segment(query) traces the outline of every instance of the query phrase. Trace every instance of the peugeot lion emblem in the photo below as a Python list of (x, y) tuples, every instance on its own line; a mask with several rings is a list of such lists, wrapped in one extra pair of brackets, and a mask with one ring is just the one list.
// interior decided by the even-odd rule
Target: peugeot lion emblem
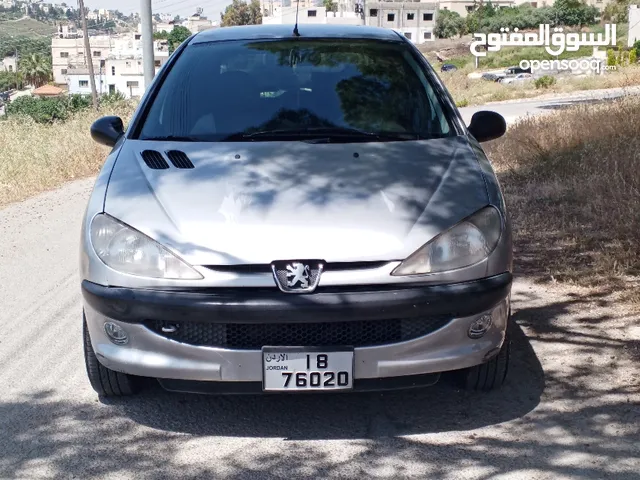
[(320, 261), (277, 261), (272, 263), (272, 269), (275, 281), (280, 290), (286, 293), (310, 293), (314, 291), (319, 283), (321, 274), (323, 270), (324, 263)]

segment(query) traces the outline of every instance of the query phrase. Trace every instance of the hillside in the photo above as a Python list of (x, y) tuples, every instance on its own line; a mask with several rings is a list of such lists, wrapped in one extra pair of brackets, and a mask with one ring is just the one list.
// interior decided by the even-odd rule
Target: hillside
[(21, 18), (23, 19), (16, 20), (0, 21), (0, 37), (20, 36), (27, 37), (40, 37), (45, 36), (47, 37), (56, 32), (56, 27), (53, 25), (37, 21), (30, 18)]
[(17, 48), (19, 55), (27, 55), (31, 53), (39, 53), (46, 56), (51, 55), (51, 36), (56, 30), (55, 26), (27, 18), (14, 21), (10, 20), (6, 21), (0, 21), (0, 58), (9, 55), (13, 55)]

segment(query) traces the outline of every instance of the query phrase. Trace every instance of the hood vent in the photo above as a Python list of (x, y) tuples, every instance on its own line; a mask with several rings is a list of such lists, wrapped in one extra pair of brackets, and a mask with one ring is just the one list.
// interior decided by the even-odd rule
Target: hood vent
[(183, 152), (175, 150), (166, 152), (168, 157), (172, 163), (176, 168), (185, 169), (193, 169), (194, 165), (186, 154)]
[(142, 157), (147, 166), (152, 169), (168, 169), (169, 165), (168, 164), (161, 153), (157, 151), (151, 150), (146, 150), (142, 152)]

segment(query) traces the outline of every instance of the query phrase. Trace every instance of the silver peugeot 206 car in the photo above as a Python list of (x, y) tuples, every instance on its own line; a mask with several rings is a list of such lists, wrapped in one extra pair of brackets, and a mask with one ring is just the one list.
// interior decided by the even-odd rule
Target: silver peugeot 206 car
[(358, 26), (263, 26), (212, 29), (192, 36), (177, 49), (149, 87), (126, 130), (120, 117), (102, 117), (91, 127), (94, 140), (112, 147), (90, 197), (82, 227), (81, 258), (85, 360), (90, 383), (101, 397), (135, 393), (142, 377), (157, 379), (166, 390), (205, 393), (356, 391), (432, 385), (445, 373), (470, 389), (489, 391), (505, 381), (510, 354), (509, 324), (512, 275), (512, 243), (509, 219), (498, 181), (479, 143), (500, 137), (507, 127), (503, 118), (494, 112), (477, 112), (467, 127), (430, 64), (408, 40), (393, 30)]

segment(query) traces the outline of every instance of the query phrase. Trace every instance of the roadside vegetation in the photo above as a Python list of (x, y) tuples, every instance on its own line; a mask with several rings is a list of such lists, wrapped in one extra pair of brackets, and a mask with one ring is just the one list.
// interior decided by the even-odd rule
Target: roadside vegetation
[(96, 174), (102, 165), (109, 149), (92, 141), (89, 132), (92, 122), (103, 115), (117, 115), (129, 120), (134, 110), (136, 103), (119, 101), (111, 104), (103, 104), (100, 113), (88, 108), (69, 114), (66, 121), (39, 123), (27, 115), (12, 115), (5, 121), (0, 121), (0, 207), (12, 202), (23, 200), (40, 192), (57, 187), (67, 181)]
[(578, 77), (567, 76), (549, 77), (555, 80), (549, 80), (548, 76), (544, 76), (545, 80), (506, 84), (468, 77), (473, 70), (467, 69), (450, 72), (440, 72), (439, 75), (452, 95), (458, 106), (479, 105), (491, 102), (537, 97), (541, 95), (552, 94), (559, 94), (571, 92), (612, 88), (624, 88), (640, 86), (640, 66), (619, 67), (617, 71), (608, 72), (603, 75), (584, 76)]
[[(500, 178), (514, 222), (517, 270), (550, 282), (567, 282), (621, 292), (640, 308), (640, 179), (637, 172), (640, 161), (640, 140), (636, 129), (640, 122), (640, 99), (631, 97), (622, 101), (598, 105), (587, 105), (525, 120), (511, 128), (503, 138), (488, 143), (486, 147)], [(97, 174), (109, 150), (92, 141), (89, 134), (90, 124), (101, 115), (120, 115), (127, 123), (133, 112), (136, 103), (121, 101), (102, 105), (100, 113), (86, 108), (70, 114), (66, 121), (38, 123), (28, 116), (12, 115), (0, 125), (0, 207), (58, 186), (66, 181)]]
[(636, 131), (640, 120), (640, 99), (629, 97), (623, 100), (597, 105), (584, 105), (545, 116), (528, 118), (510, 128), (504, 137), (488, 144), (486, 149), (499, 175), (514, 222), (517, 270), (550, 282), (565, 282), (619, 293), (640, 309), (640, 183), (640, 141)]

